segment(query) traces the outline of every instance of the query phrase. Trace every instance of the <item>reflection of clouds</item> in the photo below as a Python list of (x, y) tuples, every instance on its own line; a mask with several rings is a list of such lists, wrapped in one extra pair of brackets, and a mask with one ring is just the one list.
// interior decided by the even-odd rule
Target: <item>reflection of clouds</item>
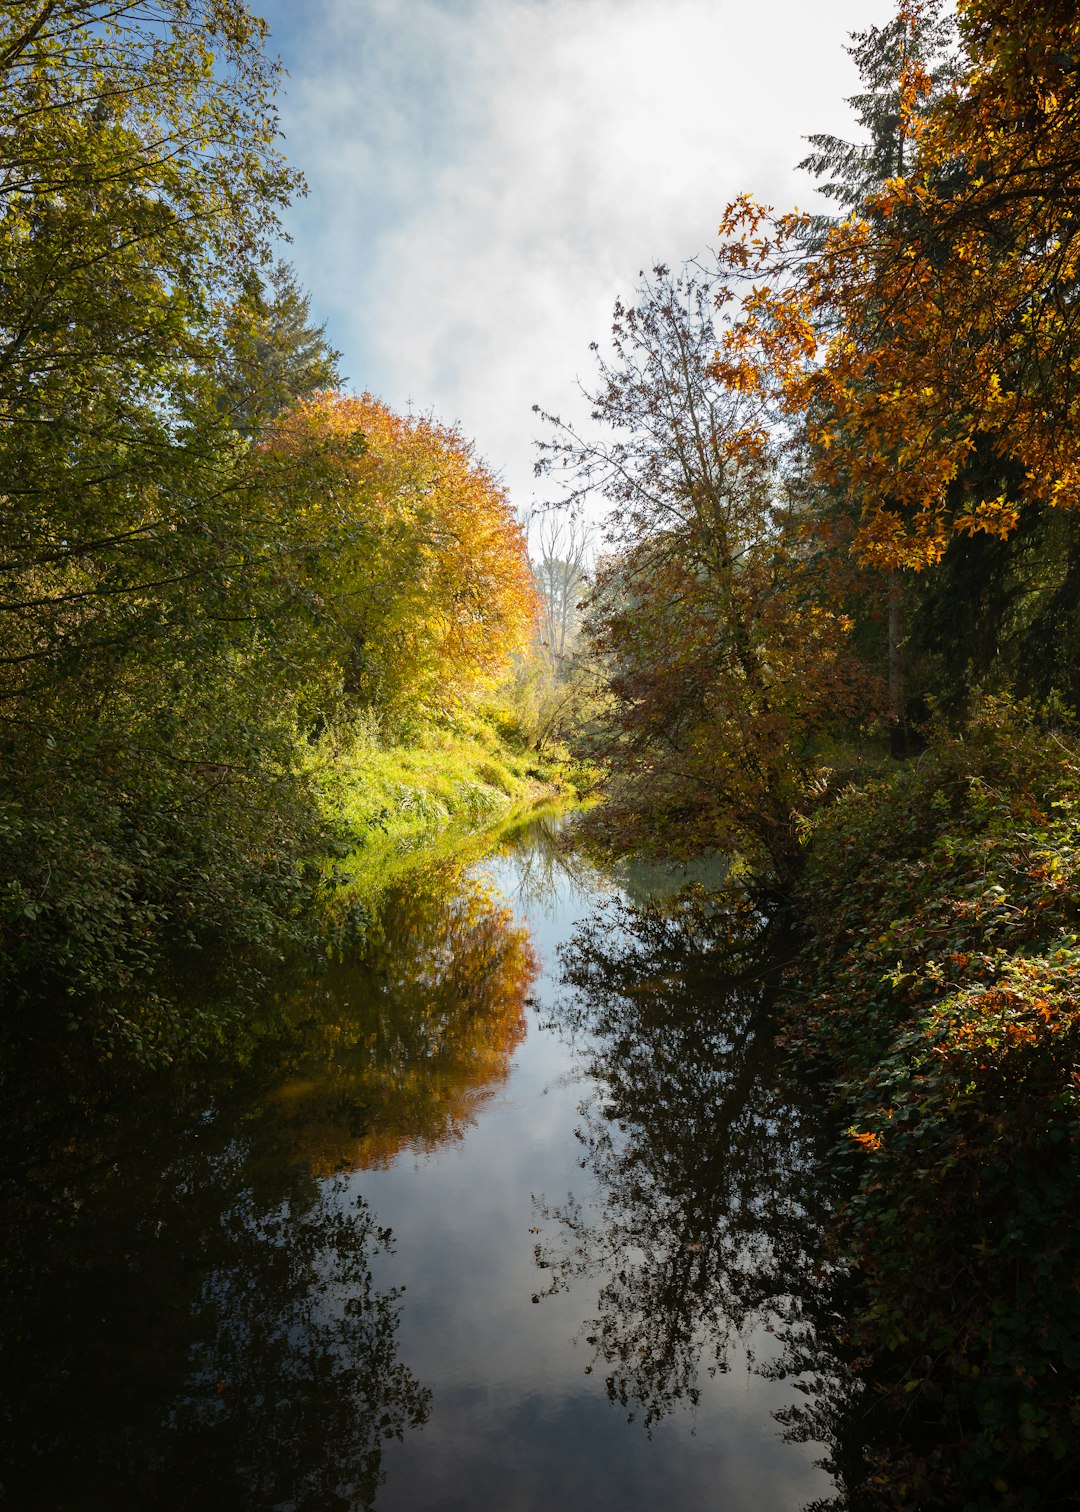
[(510, 855), (510, 864), (500, 870), (497, 864), (489, 867), (502, 891), (535, 923), (538, 918), (552, 921), (566, 910), (569, 900), (585, 905), (613, 887), (608, 875), (589, 860), (582, 850), (571, 843), (581, 815), (571, 812), (536, 816), (507, 832), (502, 851)]
[(527, 930), (483, 879), (447, 864), (411, 875), (407, 887), (390, 891), (382, 900), (361, 962), (340, 962), (318, 986), (314, 1018), (308, 1029), (310, 1056), (269, 1094), (311, 1171), (324, 1174), (345, 1169), (386, 1169), (405, 1150), (428, 1153), (446, 1141), (460, 1138), (479, 1110), (507, 1080), (513, 1054), (526, 1035), (526, 999), (538, 969)]

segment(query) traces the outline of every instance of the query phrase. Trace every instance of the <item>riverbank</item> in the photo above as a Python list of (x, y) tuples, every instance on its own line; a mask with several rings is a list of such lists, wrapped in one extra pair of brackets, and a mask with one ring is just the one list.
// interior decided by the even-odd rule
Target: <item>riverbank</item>
[(558, 754), (541, 754), (504, 737), (496, 712), (461, 711), (459, 715), (389, 735), (360, 721), (324, 737), (316, 759), (322, 807), (342, 828), (351, 847), (348, 870), (372, 875), (392, 874), (398, 860), (443, 835), (465, 836), (501, 823), (513, 810), (560, 798), (575, 801), (587, 782), (583, 767), (574, 767)]
[(462, 712), (456, 718), (417, 727), (406, 736), (386, 737), (361, 724), (326, 738), (318, 760), (318, 786), (324, 811), (342, 828), (347, 853), (339, 858), (331, 874), (347, 879), (352, 894), (386, 885), (411, 866), (418, 850), (456, 850), (474, 835), (486, 833), (510, 821), (516, 815), (547, 805), (573, 805), (585, 797), (592, 779), (589, 770), (558, 752), (538, 753), (524, 743), (507, 738), (495, 713)]
[[(58, 819), (44, 827), (27, 820), (13, 833), (41, 872), (34, 894), (8, 890), (0, 931), (4, 952), (5, 1015), (0, 1061), (36, 1043), (59, 1063), (137, 1073), (193, 1057), (229, 1058), (262, 997), (264, 985), (287, 960), (317, 963), (338, 947), (362, 945), (364, 906), (340, 907), (372, 894), (414, 863), (419, 852), (451, 854), (475, 837), (543, 803), (577, 801), (589, 774), (554, 752), (541, 757), (500, 725), (498, 711), (463, 711), (392, 733), (355, 718), (311, 740), (292, 730), (274, 769), (253, 760), (251, 770), (184, 767), (188, 790), (183, 807), (153, 806), (139, 785), (138, 752), (127, 752), (132, 811), (99, 803), (95, 823), (108, 840), (93, 851), (77, 843), (82, 831)], [(219, 805), (227, 789), (236, 823), (227, 834), (217, 828), (210, 789)]]
[(895, 1413), (895, 1445), (875, 1459), (870, 1484), (885, 1505), (1016, 1508), (1072, 1506), (1080, 1457), (1080, 1290), (1080, 1235), (1075, 1206), (1080, 1163), (1080, 947), (1080, 752), (1073, 738), (1023, 719), (1007, 707), (989, 707), (961, 738), (940, 736), (919, 760), (843, 792), (817, 819), (797, 904), (806, 943), (788, 982), (787, 1041), (792, 1056), (825, 1071), (846, 1132), (835, 1158), (855, 1195), (841, 1206), (833, 1239), (836, 1255), (862, 1278), (863, 1304), (844, 1334)]

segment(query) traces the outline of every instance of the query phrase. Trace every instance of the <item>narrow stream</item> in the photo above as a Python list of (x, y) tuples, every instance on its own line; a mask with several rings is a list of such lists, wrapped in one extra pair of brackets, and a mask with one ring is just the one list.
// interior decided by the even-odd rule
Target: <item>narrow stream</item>
[(365, 958), (281, 990), (261, 1049), (241, 1072), (208, 1067), (108, 1105), (28, 1084), (6, 1109), (1, 1273), (8, 1302), (0, 1329), (0, 1506), (15, 1512), (317, 1512), (377, 1508), (381, 1512), (785, 1512), (830, 1504), (838, 1486), (818, 1463), (847, 1431), (845, 1384), (824, 1343), (834, 1284), (819, 1248), (826, 1198), (818, 1189), (813, 1117), (778, 1068), (764, 996), (758, 920), (718, 921), (700, 906), (642, 907), (659, 880), (638, 870), (605, 876), (556, 847), (550, 825), (537, 822), (473, 870), (438, 863), (385, 898)]

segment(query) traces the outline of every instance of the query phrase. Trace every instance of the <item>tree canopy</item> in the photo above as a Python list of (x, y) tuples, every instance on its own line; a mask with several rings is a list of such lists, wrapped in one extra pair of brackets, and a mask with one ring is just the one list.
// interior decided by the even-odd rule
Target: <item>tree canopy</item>
[[(102, 1050), (122, 1045), (146, 1060), (169, 1054), (198, 1034), (198, 1012), (183, 1000), (178, 953), (212, 946), (222, 997), (257, 980), (251, 964), (301, 937), (320, 855), (334, 844), (334, 823), (315, 791), (309, 736), (338, 709), (444, 703), (492, 673), (525, 634), (533, 605), (523, 546), (503, 492), (460, 434), (430, 419), (401, 421), (376, 401), (335, 395), (338, 357), (291, 270), (273, 257), (285, 207), (304, 184), (283, 157), (274, 100), (281, 67), (264, 52), (266, 28), (242, 0), (47, 0), (0, 5), (0, 931), (4, 947), (0, 984), (9, 1003), (53, 992), (58, 1018), (92, 1025)], [(206, 1007), (203, 1029), (215, 1032), (217, 1008)]]
[(689, 266), (677, 274), (662, 265), (639, 283), (634, 304), (616, 306), (610, 358), (598, 355), (598, 382), (590, 396), (594, 429), (579, 431), (554, 418), (542, 466), (564, 484), (571, 500), (596, 490), (609, 502), (607, 554), (600, 557), (585, 626), (612, 697), (607, 718), (591, 749), (613, 772), (607, 820), (620, 848), (658, 843), (668, 854), (724, 846), (747, 847), (781, 876), (789, 875), (799, 853), (797, 809), (814, 740), (856, 709), (862, 680), (845, 652), (850, 623), (840, 608), (832, 573), (805, 535), (806, 500), (771, 434), (763, 383), (745, 381), (753, 359), (744, 352), (738, 376), (719, 375), (714, 359), (720, 332), (715, 311), (732, 297), (726, 269)]
[(286, 491), (295, 488), (287, 463), (308, 458), (322, 459), (305, 515), (316, 528), (345, 533), (349, 546), (329, 560), (318, 561), (312, 582), (340, 636), (342, 690), (350, 699), (385, 710), (444, 706), (492, 678), (528, 642), (537, 607), (524, 536), (504, 489), (459, 430), (427, 416), (400, 417), (369, 393), (359, 397), (330, 392), (299, 402), (282, 416), (266, 443), (272, 457), (286, 461)]

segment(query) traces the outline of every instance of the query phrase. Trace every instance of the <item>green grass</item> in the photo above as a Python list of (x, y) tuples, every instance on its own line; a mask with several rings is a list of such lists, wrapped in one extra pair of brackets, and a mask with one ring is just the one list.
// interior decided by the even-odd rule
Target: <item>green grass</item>
[(538, 754), (504, 737), (494, 716), (467, 712), (450, 720), (424, 725), (390, 738), (374, 727), (361, 724), (325, 736), (318, 757), (320, 793), (327, 810), (341, 825), (348, 854), (338, 860), (336, 870), (350, 879), (350, 892), (374, 890), (407, 871), (417, 855), (458, 850), (469, 836), (501, 828), (515, 813), (554, 801), (574, 801), (579, 794), (564, 762)]

